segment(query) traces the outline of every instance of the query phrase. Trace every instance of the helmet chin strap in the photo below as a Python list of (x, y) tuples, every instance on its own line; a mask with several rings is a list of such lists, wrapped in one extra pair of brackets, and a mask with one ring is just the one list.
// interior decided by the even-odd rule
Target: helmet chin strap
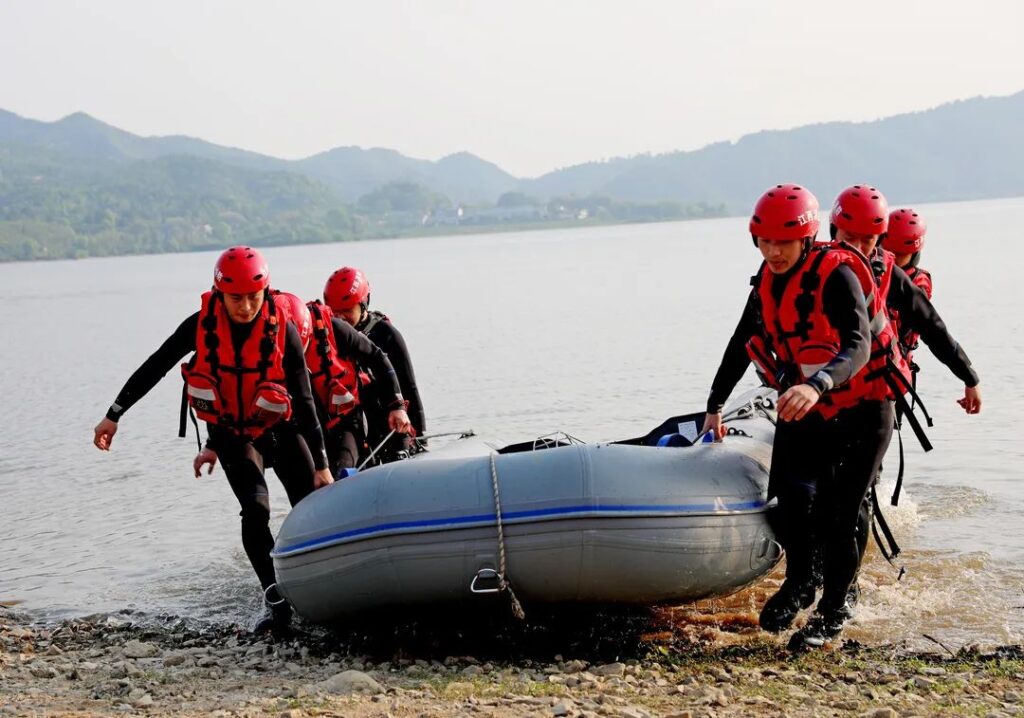
[(814, 245), (815, 237), (806, 237), (803, 241), (802, 251), (800, 258), (801, 261), (805, 259), (808, 255)]
[(369, 319), (369, 313), (368, 306), (370, 298), (368, 294), (366, 301), (360, 303), (360, 318), (354, 327), (358, 329), (366, 325)]

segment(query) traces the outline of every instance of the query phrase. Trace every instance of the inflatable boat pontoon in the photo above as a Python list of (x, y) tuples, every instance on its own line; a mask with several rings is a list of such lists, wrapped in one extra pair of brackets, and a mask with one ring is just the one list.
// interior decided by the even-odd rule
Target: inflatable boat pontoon
[(564, 435), (498, 448), (469, 435), (445, 448), (361, 472), (312, 494), (294, 508), (282, 526), (273, 553), (279, 590), (298, 612), (311, 621), (331, 623), (368, 609), (434, 604), (480, 604), (499, 593), (506, 577), (522, 602), (648, 604), (677, 603), (732, 593), (765, 575), (781, 557), (766, 518), (766, 490), (774, 423), (772, 395), (762, 390), (726, 414), (731, 434), (722, 443), (695, 442), (704, 413), (671, 418), (646, 436), (620, 442), (583, 444)]

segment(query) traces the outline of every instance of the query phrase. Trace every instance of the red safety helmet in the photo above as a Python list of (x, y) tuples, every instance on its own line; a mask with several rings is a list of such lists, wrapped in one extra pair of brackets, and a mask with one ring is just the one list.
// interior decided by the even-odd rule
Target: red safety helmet
[(217, 260), (214, 273), (214, 288), (222, 293), (247, 294), (266, 289), (270, 283), (269, 270), (266, 261), (258, 250), (249, 247), (237, 246), (225, 250)]
[(927, 228), (925, 220), (915, 210), (908, 208), (901, 208), (893, 211), (889, 216), (888, 233), (882, 244), (883, 248), (895, 254), (912, 254), (920, 251), (924, 245)]
[(338, 312), (350, 309), (361, 304), (367, 304), (369, 300), (370, 286), (366, 277), (361, 270), (351, 267), (342, 267), (334, 272), (327, 281), (324, 290), (324, 301), (333, 311)]
[(749, 224), (750, 232), (753, 237), (771, 241), (786, 241), (816, 237), (820, 224), (818, 215), (819, 203), (815, 196), (807, 189), (795, 184), (779, 184), (764, 193), (755, 205)]
[(868, 184), (858, 184), (845, 189), (837, 196), (829, 219), (833, 225), (848, 232), (859, 235), (880, 235), (887, 231), (889, 216), (887, 201), (880, 191)]
[(287, 321), (291, 321), (296, 326), (303, 347), (307, 347), (312, 331), (312, 320), (310, 311), (306, 304), (296, 295), (286, 292), (278, 292), (275, 296), (277, 306), (281, 308)]

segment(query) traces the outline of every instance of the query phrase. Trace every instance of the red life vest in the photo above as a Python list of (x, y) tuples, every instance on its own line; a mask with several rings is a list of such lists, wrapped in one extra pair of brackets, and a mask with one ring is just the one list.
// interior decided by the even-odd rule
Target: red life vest
[(904, 271), (914, 284), (924, 291), (929, 300), (932, 298), (933, 290), (933, 281), (930, 272), (915, 266), (906, 268)]
[[(895, 309), (889, 308), (890, 313), (895, 330), (899, 339), (899, 345), (908, 362), (912, 362), (912, 355), (919, 345), (919, 334), (905, 326), (900, 322), (899, 313)], [(928, 271), (915, 267), (907, 267), (904, 271), (911, 280), (913, 284), (919, 288), (931, 299), (933, 291), (932, 277)]]
[[(892, 333), (891, 342), (894, 348), (900, 349), (897, 320), (888, 305), (888, 297), (891, 286), (892, 276), (895, 265), (895, 254), (877, 245), (871, 259), (871, 266), (876, 278), (877, 289), (876, 293), (881, 303), (882, 308), (891, 327)], [(896, 382), (900, 394), (906, 393), (913, 383), (913, 376), (908, 359), (903, 350), (892, 352), (892, 360), (904, 380)], [(890, 392), (890, 398), (895, 398), (895, 392)], [(873, 351), (878, 348), (873, 345)]]
[(864, 293), (873, 337), (871, 356), (867, 365), (843, 385), (834, 387), (824, 394), (812, 410), (827, 420), (864, 400), (881, 400), (889, 397), (891, 391), (885, 378), (890, 370), (887, 361), (893, 353), (894, 334), (880, 303), (872, 273), (862, 255), (841, 248), (816, 246), (788, 278), (780, 301), (776, 302), (772, 292), (773, 275), (763, 266), (754, 280), (764, 334), (751, 340), (746, 347), (760, 374), (769, 379), (768, 383), (778, 389), (806, 381), (838, 355), (841, 347), (839, 332), (829, 322), (823, 306), (823, 289), (830, 275), (841, 265), (849, 266), (857, 277)]
[(286, 326), (280, 320), (280, 310), (272, 299), (265, 300), (243, 345), (236, 351), (232, 338), (231, 322), (219, 292), (205, 292), (202, 297), (196, 340), (196, 352), (189, 362), (182, 365), (186, 396), (198, 418), (228, 429), (240, 436), (256, 438), (278, 421), (291, 418), (291, 400), (285, 385), (284, 361)]
[(306, 352), (306, 361), (310, 374), (312, 388), (327, 416), (326, 426), (330, 428), (359, 405), (359, 389), (360, 383), (356, 367), (350, 358), (339, 355), (332, 324), (333, 315), (331, 309), (317, 300), (308, 304), (312, 318), (312, 337)]

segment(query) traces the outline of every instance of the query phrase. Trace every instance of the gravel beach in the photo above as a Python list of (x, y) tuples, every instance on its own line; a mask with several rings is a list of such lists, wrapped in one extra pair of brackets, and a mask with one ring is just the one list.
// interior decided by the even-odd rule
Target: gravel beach
[[(891, 645), (863, 646), (851, 641), (798, 657), (787, 653), (784, 642), (756, 629), (749, 615), (723, 631), (714, 625), (674, 620), (668, 611), (598, 618), (576, 615), (576, 625), (487, 636), (449, 624), (426, 631), (407, 627), (333, 633), (301, 625), (285, 637), (255, 637), (239, 626), (198, 624), (184, 620), (102, 615), (46, 623), (14, 608), (0, 608), (0, 716), (93, 716), (110, 715), (247, 717), (380, 716), (427, 718), (433, 716), (518, 716), (598, 718), (770, 716), (1012, 716), (1024, 714), (1024, 646), (978, 646), (922, 652)], [(449, 649), (470, 647), (476, 652), (442, 655)], [(583, 622), (597, 627), (581, 636)]]

